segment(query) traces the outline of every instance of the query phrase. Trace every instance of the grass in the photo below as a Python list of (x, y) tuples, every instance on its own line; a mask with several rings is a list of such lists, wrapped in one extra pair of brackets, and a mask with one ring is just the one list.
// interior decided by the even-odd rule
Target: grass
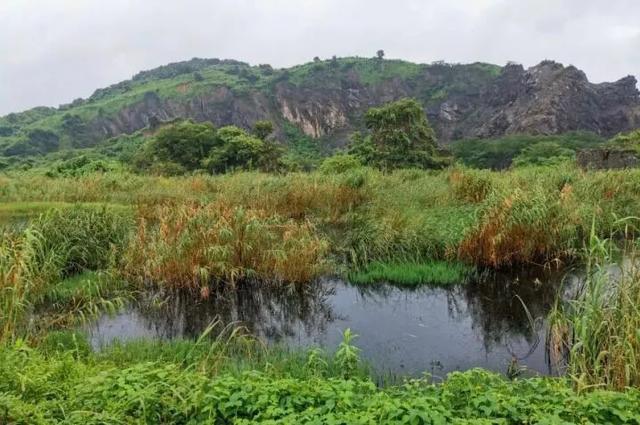
[(414, 286), (422, 284), (427, 284), (439, 286), (447, 286), (464, 282), (473, 268), (459, 263), (449, 263), (440, 261), (436, 261), (427, 263), (404, 263), (388, 264), (377, 262), (369, 264), (364, 270), (349, 272), (348, 279), (352, 282), (358, 284), (371, 284), (381, 282), (387, 282), (404, 286)]
[(74, 302), (82, 300), (87, 301), (97, 299), (110, 292), (114, 292), (122, 288), (123, 283), (104, 271), (97, 271), (87, 270), (71, 276), (55, 284), (49, 286), (43, 296), (44, 300), (43, 303), (49, 306), (56, 305), (69, 305)]
[(9, 202), (0, 204), (0, 224), (8, 224), (33, 219), (48, 211), (56, 209), (62, 210), (72, 208), (78, 206), (97, 209), (106, 208), (117, 210), (124, 213), (131, 210), (130, 207), (124, 205), (110, 204), (96, 202), (92, 203), (88, 202), (84, 203), (36, 201), (31, 201), (27, 202)]

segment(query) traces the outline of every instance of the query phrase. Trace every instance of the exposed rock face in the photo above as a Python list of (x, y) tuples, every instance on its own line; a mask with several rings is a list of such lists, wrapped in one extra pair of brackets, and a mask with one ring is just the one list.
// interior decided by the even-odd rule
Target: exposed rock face
[(608, 136), (640, 126), (640, 98), (635, 78), (630, 76), (613, 83), (591, 84), (584, 73), (572, 66), (566, 67), (554, 62), (547, 61), (525, 70), (521, 65), (506, 65), (498, 76), (462, 90), (450, 90), (441, 100), (425, 99), (421, 92), (430, 87), (443, 85), (445, 79), (464, 79), (465, 75), (455, 75), (455, 69), (451, 69), (452, 76), (444, 76), (436, 70), (429, 69), (411, 81), (394, 78), (373, 85), (363, 84), (356, 75), (346, 75), (337, 83), (299, 85), (283, 82), (274, 85), (271, 94), (256, 90), (242, 96), (225, 87), (220, 87), (184, 102), (169, 100), (162, 101), (151, 93), (142, 102), (123, 109), (117, 117), (93, 123), (108, 136), (135, 131), (149, 124), (151, 116), (165, 121), (181, 117), (211, 121), (217, 125), (233, 124), (249, 128), (255, 120), (266, 119), (273, 121), (278, 129), (286, 121), (295, 124), (306, 134), (315, 138), (326, 136), (338, 138), (361, 126), (361, 117), (369, 107), (409, 96), (423, 100), (427, 116), (434, 127), (441, 143), (461, 138), (492, 137), (515, 133), (554, 134), (575, 130), (586, 130)]
[(584, 169), (615, 169), (632, 168), (637, 167), (640, 163), (637, 152), (633, 150), (609, 149), (591, 149), (578, 152), (576, 160), (579, 166)]
[[(210, 121), (219, 126), (232, 124), (249, 129), (256, 120), (271, 120), (280, 136), (287, 123), (294, 124), (310, 137), (327, 139), (336, 144), (345, 143), (347, 134), (362, 127), (362, 117), (368, 108), (405, 97), (413, 97), (421, 101), (441, 143), (463, 138), (494, 137), (514, 133), (553, 134), (574, 130), (587, 130), (606, 136), (640, 127), (640, 97), (634, 77), (630, 76), (613, 83), (591, 84), (581, 70), (547, 60), (529, 69), (511, 63), (501, 68), (485, 64), (457, 65), (411, 65), (411, 73), (388, 73), (384, 62), (368, 63), (368, 75), (340, 63), (332, 68), (326, 65), (292, 82), (286, 75), (288, 71), (278, 70), (267, 84), (246, 84), (241, 89), (221, 83), (212, 83), (202, 88), (202, 76), (190, 82), (181, 81), (175, 88), (179, 95), (162, 97), (150, 89), (145, 95), (113, 112), (100, 113), (83, 123), (83, 136), (93, 144), (117, 135), (132, 132), (178, 118), (189, 118), (199, 121)], [(174, 78), (174, 73), (185, 71), (179, 67), (212, 66), (223, 61), (195, 63), (191, 61), (146, 72), (162, 74), (159, 78)], [(91, 98), (46, 114), (74, 115), (74, 108), (86, 106), (106, 96), (119, 96), (103, 88)], [(136, 79), (112, 86), (125, 91), (130, 84), (138, 84)], [(21, 128), (4, 126), (7, 134), (19, 133)], [(231, 61), (225, 63), (245, 69), (250, 69), (247, 64)], [(60, 132), (63, 137), (73, 138), (77, 136)], [(191, 90), (193, 84), (201, 84), (198, 90)]]
[(255, 121), (262, 119), (278, 119), (274, 115), (270, 103), (262, 93), (258, 92), (254, 93), (249, 97), (237, 97), (228, 87), (217, 87), (208, 93), (194, 97), (185, 102), (173, 99), (162, 99), (154, 92), (146, 93), (142, 101), (123, 108), (115, 116), (99, 117), (90, 125), (94, 130), (102, 134), (103, 138), (111, 137), (124, 133), (131, 133), (143, 128), (156, 125), (160, 122), (173, 120), (177, 118), (189, 118), (199, 121), (210, 121), (219, 126), (231, 124), (243, 127), (250, 128)]
[(486, 120), (476, 131), (476, 135), (484, 137), (513, 133), (555, 134), (573, 130), (588, 130), (604, 135), (610, 135), (634, 128), (640, 124), (640, 101), (635, 78), (630, 76), (613, 83), (593, 84), (589, 83), (584, 73), (572, 66), (564, 67), (558, 63), (546, 61), (525, 71), (520, 66), (507, 66), (492, 88), (488, 102), (478, 105)]

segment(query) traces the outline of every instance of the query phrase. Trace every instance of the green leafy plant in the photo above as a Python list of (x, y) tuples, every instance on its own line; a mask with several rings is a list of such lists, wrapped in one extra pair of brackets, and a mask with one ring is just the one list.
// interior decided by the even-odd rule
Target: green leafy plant
[(342, 372), (342, 376), (346, 378), (353, 375), (354, 372), (357, 368), (360, 361), (360, 357), (359, 355), (360, 349), (353, 345), (353, 341), (358, 335), (353, 334), (349, 328), (346, 328), (343, 333), (343, 337), (342, 341), (339, 345), (335, 355), (337, 364)]

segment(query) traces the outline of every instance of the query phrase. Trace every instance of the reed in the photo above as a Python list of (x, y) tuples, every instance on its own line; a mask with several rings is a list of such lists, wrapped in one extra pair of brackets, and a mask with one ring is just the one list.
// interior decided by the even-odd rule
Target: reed
[[(128, 229), (120, 217), (104, 210), (99, 211), (77, 207), (69, 209), (50, 211), (38, 218), (23, 231), (4, 231), (0, 243), (0, 340), (15, 339), (19, 336), (88, 319), (105, 310), (114, 310), (124, 302), (120, 296), (115, 296), (113, 291), (107, 296), (105, 280), (92, 286), (88, 280), (79, 280), (73, 285), (73, 276), (87, 270), (107, 269), (113, 266), (123, 246)], [(109, 278), (110, 291), (116, 279)]]
[(214, 204), (197, 205), (164, 205), (147, 212), (146, 217), (140, 218), (136, 231), (125, 257), (124, 275), (142, 285), (152, 284), (177, 288), (201, 289), (205, 295), (210, 284), (218, 282), (233, 285), (241, 281), (254, 280), (264, 282), (277, 282), (298, 283), (311, 281), (324, 270), (328, 242), (316, 234), (313, 224), (308, 221), (298, 222), (262, 211)]
[(551, 323), (549, 341), (551, 353), (557, 358), (566, 355), (567, 374), (572, 378), (578, 390), (601, 388), (620, 390), (630, 387), (640, 387), (640, 271), (638, 263), (638, 252), (635, 244), (628, 244), (621, 258), (616, 252), (616, 243), (611, 239), (602, 239), (597, 236), (594, 225), (584, 255), (587, 268), (585, 280), (577, 290), (576, 298), (566, 302), (558, 301), (550, 317)]
[(42, 235), (29, 228), (19, 234), (6, 231), (1, 235), (0, 246), (0, 318), (1, 329), (0, 334), (0, 340), (17, 337), (16, 333), (21, 327), (36, 301), (46, 289), (49, 284), (55, 280), (58, 275), (63, 262), (61, 256), (54, 252), (48, 251)]
[(61, 278), (73, 275), (86, 270), (94, 270), (105, 269), (115, 262), (125, 244), (130, 228), (126, 218), (121, 214), (102, 207), (98, 209), (81, 206), (76, 206), (69, 208), (49, 210), (31, 223), (30, 230), (37, 233), (41, 242), (40, 253), (41, 257), (36, 257), (35, 262), (41, 262), (53, 255), (57, 255), (62, 264), (60, 266)]
[(551, 167), (528, 167), (500, 172), (453, 167), (443, 171), (399, 170), (388, 173), (361, 167), (335, 175), (316, 173), (295, 173), (279, 175), (245, 172), (216, 176), (196, 175), (177, 177), (156, 177), (117, 172), (81, 176), (76, 178), (51, 178), (29, 174), (4, 177), (0, 186), (0, 201), (13, 203), (17, 206), (8, 210), (28, 214), (28, 206), (42, 211), (44, 201), (59, 205), (70, 202), (103, 203), (137, 211), (140, 218), (146, 220), (146, 210), (153, 216), (156, 204), (173, 205), (186, 210), (192, 205), (213, 205), (220, 210), (232, 208), (259, 213), (262, 217), (279, 217), (283, 221), (290, 220), (303, 228), (309, 224), (314, 236), (329, 243), (327, 256), (348, 267), (363, 267), (372, 262), (424, 262), (436, 260), (460, 261), (481, 266), (501, 267), (528, 262), (541, 262), (574, 258), (589, 235), (592, 216), (599, 216), (596, 232), (601, 237), (607, 236), (616, 224), (617, 218), (631, 215), (640, 208), (640, 170), (600, 171), (584, 172), (567, 163)]

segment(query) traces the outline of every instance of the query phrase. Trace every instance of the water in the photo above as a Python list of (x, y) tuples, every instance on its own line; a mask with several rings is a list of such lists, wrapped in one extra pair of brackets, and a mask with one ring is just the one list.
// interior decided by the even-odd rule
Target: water
[(227, 324), (243, 324), (253, 334), (269, 343), (280, 343), (292, 347), (322, 346), (331, 352), (340, 343), (343, 329), (349, 328), (358, 335), (355, 344), (362, 349), (362, 354), (379, 372), (417, 376), (426, 370), (436, 376), (442, 376), (451, 371), (480, 367), (504, 373), (514, 359), (530, 373), (548, 374), (552, 372), (545, 348), (546, 324), (544, 320), (555, 299), (563, 273), (550, 274), (537, 270), (516, 274), (498, 274), (484, 280), (447, 289), (436, 288), (402, 289), (383, 284), (367, 287), (357, 287), (337, 279), (326, 279), (303, 288), (275, 289), (261, 286), (210, 294), (209, 300), (194, 300), (194, 296), (165, 297), (156, 296), (114, 316), (104, 316), (91, 327), (90, 334), (93, 345), (98, 347), (117, 339), (155, 338), (166, 339), (182, 337), (195, 338), (217, 317)]

